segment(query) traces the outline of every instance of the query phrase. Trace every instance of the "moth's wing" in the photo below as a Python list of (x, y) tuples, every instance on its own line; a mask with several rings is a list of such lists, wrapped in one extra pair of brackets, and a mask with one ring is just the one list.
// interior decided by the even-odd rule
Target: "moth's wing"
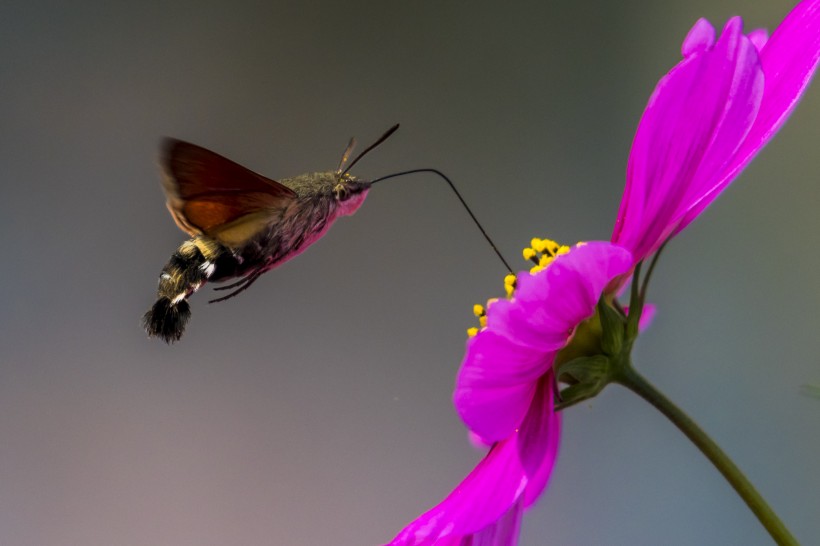
[(160, 161), (163, 172), (163, 189), (166, 195), (168, 209), (178, 226), (189, 235), (205, 235), (231, 247), (241, 244), (265, 226), (271, 217), (280, 213), (294, 201), (296, 194), (289, 188), (275, 181), (255, 173), (220, 155), (199, 146), (175, 139), (164, 139), (162, 146)]

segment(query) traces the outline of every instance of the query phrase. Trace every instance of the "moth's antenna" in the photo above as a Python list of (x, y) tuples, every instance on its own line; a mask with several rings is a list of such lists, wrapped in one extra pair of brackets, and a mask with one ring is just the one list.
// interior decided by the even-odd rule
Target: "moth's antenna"
[(343, 153), (338, 167), (336, 171), (337, 175), (341, 176), (343, 168), (349, 157), (356, 145), (356, 139), (352, 137), (349, 141), (348, 145)]
[[(479, 222), (451, 180), (441, 172), (435, 169), (429, 168), (423, 168), (404, 171), (384, 176), (376, 179), (371, 182), (372, 184), (392, 178), (418, 173), (430, 173), (438, 175), (445, 180), (458, 198), (484, 237), (488, 242), (493, 250), (510, 273), (514, 274), (512, 269), (504, 258), (491, 239)], [(379, 142), (383, 141), (393, 131), (399, 126), (397, 125), (386, 134)]]
[(396, 124), (385, 132), (379, 139), (360, 153), (347, 167), (344, 171), (340, 173), (340, 177), (341, 176), (345, 175), (362, 157), (382, 143), (394, 133), (398, 129), (400, 125)]

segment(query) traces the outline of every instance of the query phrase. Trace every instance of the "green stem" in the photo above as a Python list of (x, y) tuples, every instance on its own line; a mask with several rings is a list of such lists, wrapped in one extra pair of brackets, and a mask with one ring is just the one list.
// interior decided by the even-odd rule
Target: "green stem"
[(755, 488), (719, 446), (686, 414), (628, 364), (621, 367), (614, 380), (643, 398), (661, 412), (687, 436), (713, 464), (726, 479), (748, 506), (778, 545), (800, 545), (797, 541)]
[[(639, 321), (642, 314), (643, 306), (643, 300), (641, 296), (639, 286), (641, 269), (644, 262), (640, 262), (634, 267), (629, 306), (629, 314), (627, 318), (626, 329), (626, 339), (631, 349), (631, 345), (637, 337), (639, 332)], [(627, 348), (627, 354), (630, 352)]]
[(656, 265), (662, 252), (669, 241), (668, 238), (658, 249), (655, 253), (650, 264), (650, 266), (643, 281), (640, 291), (640, 296), (642, 301), (645, 299), (648, 288), (649, 282), (650, 281)]

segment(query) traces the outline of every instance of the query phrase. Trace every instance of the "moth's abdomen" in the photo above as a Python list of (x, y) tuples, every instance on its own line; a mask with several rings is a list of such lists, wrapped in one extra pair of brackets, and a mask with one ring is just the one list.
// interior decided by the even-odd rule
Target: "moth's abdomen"
[(186, 325), (191, 316), (190, 306), (184, 298), (175, 304), (168, 297), (160, 297), (143, 317), (143, 326), (150, 337), (158, 337), (167, 343), (171, 343), (180, 339)]
[(158, 337), (169, 343), (180, 340), (191, 314), (187, 298), (199, 289), (214, 273), (218, 259), (230, 256), (230, 251), (215, 241), (202, 237), (197, 237), (182, 244), (162, 270), (159, 279), (156, 302), (143, 316), (143, 326), (150, 337)]

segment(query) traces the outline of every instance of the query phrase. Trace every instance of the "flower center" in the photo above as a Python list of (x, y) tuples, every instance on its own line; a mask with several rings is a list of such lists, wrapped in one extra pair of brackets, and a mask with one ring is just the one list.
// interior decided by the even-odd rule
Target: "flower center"
[(558, 244), (557, 242), (547, 239), (532, 238), (531, 242), (531, 246), (524, 249), (522, 253), (525, 260), (529, 260), (535, 264), (530, 270), (530, 274), (534, 274), (545, 269), (558, 255), (566, 254), (570, 251), (570, 247)]
[[(547, 239), (533, 238), (529, 247), (523, 249), (522, 254), (524, 259), (535, 264), (530, 269), (530, 274), (535, 274), (547, 268), (557, 256), (570, 252), (570, 247), (561, 245), (554, 241)], [(479, 327), (472, 327), (467, 330), (468, 337), (474, 337), (479, 331), (487, 326), (486, 308), (479, 304), (475, 304), (472, 309), (479, 322)], [(513, 299), (516, 285), (516, 276), (512, 274), (507, 274), (504, 279), (505, 292), (508, 299)], [(496, 298), (488, 300), (486, 307), (491, 305)]]

